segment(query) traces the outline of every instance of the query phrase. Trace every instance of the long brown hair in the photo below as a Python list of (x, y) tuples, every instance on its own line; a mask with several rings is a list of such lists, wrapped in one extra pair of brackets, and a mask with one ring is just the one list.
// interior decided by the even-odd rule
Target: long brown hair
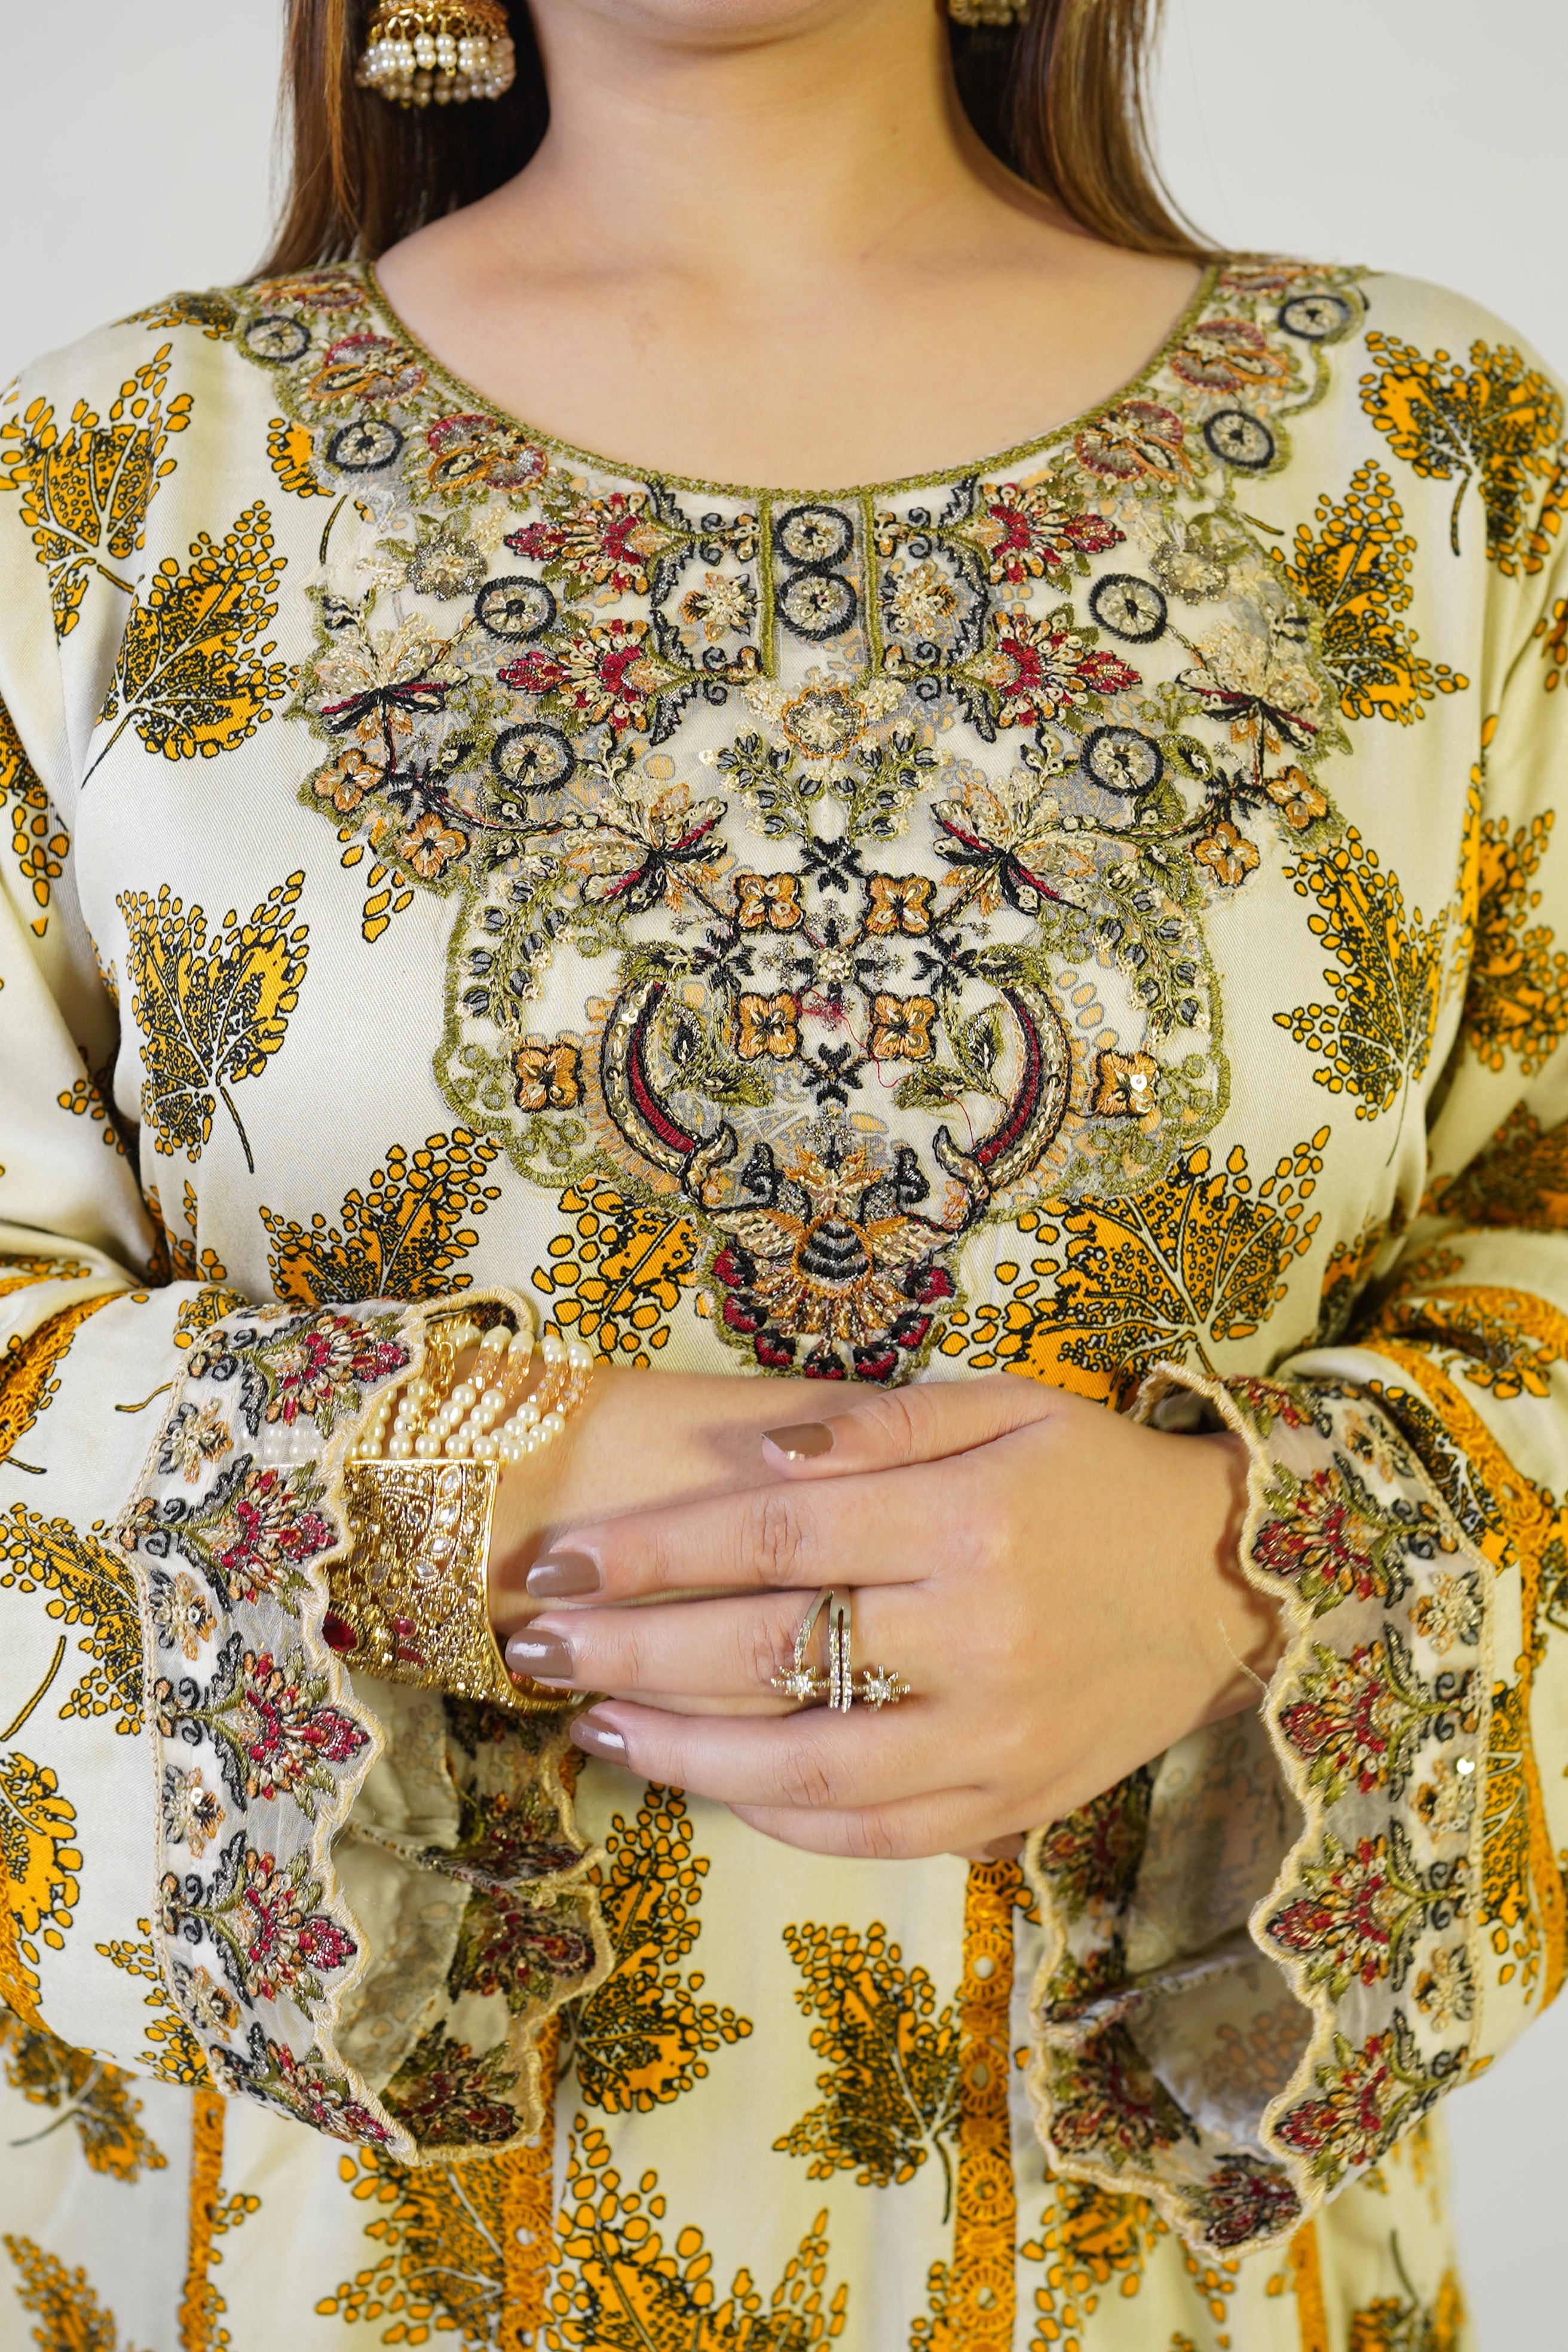
[[(420, 226), (496, 189), (525, 165), (544, 135), (549, 110), (542, 68), (525, 0), (515, 0), (510, 12), (518, 61), (517, 84), (505, 99), (454, 108), (404, 110), (356, 87), (354, 74), (374, 0), (289, 0), (283, 79), (292, 167), (268, 274), (361, 256), (373, 258)], [(955, 74), (963, 101), (978, 134), (1000, 159), (1093, 234), (1125, 249), (1198, 257), (1208, 249), (1178, 215), (1163, 187), (1150, 147), (1145, 103), (1147, 67), (1163, 0), (1035, 0), (1020, 26), (951, 26)]]

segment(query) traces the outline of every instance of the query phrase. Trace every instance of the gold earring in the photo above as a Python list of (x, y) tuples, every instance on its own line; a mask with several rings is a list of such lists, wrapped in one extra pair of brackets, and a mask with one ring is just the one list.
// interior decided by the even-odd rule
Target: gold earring
[(984, 26), (1003, 27), (1014, 27), (1020, 25), (1028, 13), (1031, 0), (947, 0), (949, 16), (956, 23), (970, 26)]
[(378, 0), (356, 77), (359, 85), (406, 108), (502, 97), (515, 79), (515, 53), (504, 6), (496, 0)]

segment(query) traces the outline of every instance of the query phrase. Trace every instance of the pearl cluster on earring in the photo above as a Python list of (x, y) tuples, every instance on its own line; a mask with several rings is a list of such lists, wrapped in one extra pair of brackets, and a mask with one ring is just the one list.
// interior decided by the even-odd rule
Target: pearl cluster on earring
[[(432, 1340), (428, 1368), (398, 1392), (383, 1397), (358, 1448), (359, 1458), (396, 1462), (472, 1459), (515, 1465), (557, 1439), (586, 1393), (596, 1360), (584, 1342), (546, 1331), (537, 1344), (545, 1376), (531, 1395), (524, 1397), (537, 1346), (531, 1321), (514, 1330), (500, 1323), (482, 1332), (475, 1322), (447, 1324)], [(478, 1359), (462, 1380), (454, 1380), (457, 1360), (478, 1341)]]
[(515, 49), (503, 7), (494, 0), (379, 0), (356, 78), (359, 85), (406, 108), (500, 98), (513, 86), (516, 71)]

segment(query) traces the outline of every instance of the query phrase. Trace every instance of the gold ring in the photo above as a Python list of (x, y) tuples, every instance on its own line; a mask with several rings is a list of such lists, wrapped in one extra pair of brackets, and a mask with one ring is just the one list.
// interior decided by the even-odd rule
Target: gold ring
[[(795, 1634), (791, 1668), (771, 1678), (773, 1689), (802, 1704), (826, 1696), (830, 1711), (847, 1712), (857, 1701), (879, 1711), (912, 1695), (910, 1685), (899, 1675), (879, 1667), (865, 1669), (857, 1676), (853, 1663), (852, 1591), (840, 1596), (834, 1588), (819, 1590)], [(825, 1610), (827, 1615), (827, 1672), (811, 1666), (806, 1657), (812, 1635)]]

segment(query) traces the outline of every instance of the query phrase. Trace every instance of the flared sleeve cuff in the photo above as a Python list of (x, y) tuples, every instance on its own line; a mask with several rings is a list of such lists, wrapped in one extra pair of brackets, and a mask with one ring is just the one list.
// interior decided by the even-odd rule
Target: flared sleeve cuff
[(275, 1304), (225, 1313), (195, 1340), (118, 1536), (136, 1571), (142, 1606), (148, 1728), (159, 1805), (149, 1958), (194, 2059), (228, 2095), (252, 2099), (349, 2143), (379, 2145), (402, 2161), (521, 2145), (539, 2130), (551, 2086), (542, 2080), (540, 2032), (561, 2003), (599, 1979), (606, 1958), (584, 1848), (571, 1818), (565, 1711), (529, 1713), (351, 1675), (331, 1640), (331, 1578), (354, 1544), (344, 1474), (386, 1390), (419, 1375), (430, 1321), (439, 1310), (381, 1301), (301, 1310)]
[(1136, 1412), (1163, 1427), (1226, 1426), (1245, 1439), (1250, 1459), (1242, 1561), (1250, 1582), (1279, 1601), (1289, 1638), (1259, 1710), (1204, 1729), (1079, 1813), (1033, 1834), (1026, 1864), (1046, 1927), (1045, 1954), (1033, 1994), (1030, 2084), (1040, 2139), (1059, 2171), (1148, 2198), (1188, 2243), (1233, 2255), (1287, 2241), (1328, 2197), (1369, 2168), (1447, 2092), (1486, 2063), (1477, 1943), (1498, 1581), (1389, 1418), (1354, 1385), (1330, 1381), (1217, 1379), (1166, 1365), (1146, 1381)]

